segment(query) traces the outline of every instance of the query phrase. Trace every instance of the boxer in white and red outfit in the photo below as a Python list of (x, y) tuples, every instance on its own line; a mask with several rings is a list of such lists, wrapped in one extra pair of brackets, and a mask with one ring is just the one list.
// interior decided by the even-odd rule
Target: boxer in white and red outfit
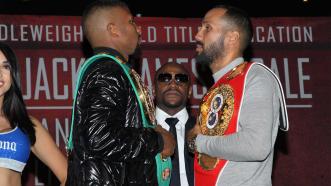
[(198, 44), (197, 51), (201, 51), (210, 61), (209, 65), (211, 69), (215, 83), (204, 97), (200, 105), (200, 112), (197, 124), (188, 135), (189, 146), (195, 151), (195, 185), (215, 185), (236, 186), (240, 185), (249, 186), (261, 186), (272, 185), (271, 177), (273, 160), (274, 147), (279, 127), (285, 130), (289, 129), (285, 102), (282, 87), (276, 75), (269, 69), (261, 64), (245, 62), (242, 54), (250, 42), (252, 33), (250, 20), (243, 11), (233, 7), (220, 5), (207, 12), (202, 22), (201, 28), (197, 34), (196, 39)]

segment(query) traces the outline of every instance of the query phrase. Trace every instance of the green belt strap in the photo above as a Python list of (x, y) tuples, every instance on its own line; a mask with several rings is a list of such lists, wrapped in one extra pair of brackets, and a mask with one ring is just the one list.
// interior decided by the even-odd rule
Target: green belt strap
[[(82, 80), (84, 74), (88, 67), (93, 63), (98, 61), (98, 59), (105, 58), (109, 58), (113, 60), (118, 64), (119, 64), (125, 73), (129, 80), (134, 90), (135, 94), (137, 98), (143, 121), (143, 125), (145, 128), (148, 127), (154, 127), (154, 126), (148, 123), (146, 118), (144, 112), (143, 106), (140, 99), (139, 100), (139, 95), (137, 90), (129, 73), (129, 67), (121, 63), (118, 59), (113, 56), (105, 54), (97, 54), (85, 61), (80, 70), (78, 75), (77, 80), (76, 86), (74, 94), (74, 100), (72, 108), (71, 125), (71, 126), (68, 143), (67, 144), (67, 150), (71, 151), (73, 148), (72, 134), (73, 130), (74, 120), (75, 107), (76, 103), (76, 98), (79, 86)], [(171, 173), (172, 168), (171, 159), (168, 157), (165, 161), (161, 159), (161, 156), (159, 152), (155, 157), (156, 162), (157, 166), (157, 174), (158, 182), (159, 186), (168, 186), (170, 183), (170, 175), (167, 179), (163, 179), (162, 175), (164, 170), (169, 169)]]

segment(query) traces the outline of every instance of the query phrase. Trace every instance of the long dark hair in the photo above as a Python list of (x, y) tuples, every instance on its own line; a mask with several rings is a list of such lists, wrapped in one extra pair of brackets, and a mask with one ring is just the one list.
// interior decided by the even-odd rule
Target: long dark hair
[(20, 87), (20, 78), (19, 65), (14, 52), (9, 46), (4, 43), (0, 42), (0, 49), (6, 58), (10, 65), (10, 74), (12, 82), (10, 89), (6, 92), (4, 96), (3, 107), (3, 111), (4, 115), (9, 122), (12, 128), (19, 127), (23, 132), (29, 136), (30, 142), (32, 146), (36, 141), (34, 125), (31, 120), (28, 114), (23, 98)]

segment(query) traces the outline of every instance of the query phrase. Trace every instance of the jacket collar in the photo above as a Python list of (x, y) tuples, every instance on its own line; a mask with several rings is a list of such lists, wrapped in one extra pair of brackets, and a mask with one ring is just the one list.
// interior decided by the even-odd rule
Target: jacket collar
[(118, 58), (124, 62), (127, 63), (127, 59), (126, 61), (125, 59), (119, 52), (114, 49), (106, 47), (98, 47), (93, 49), (94, 54), (100, 54), (102, 53), (109, 54)]

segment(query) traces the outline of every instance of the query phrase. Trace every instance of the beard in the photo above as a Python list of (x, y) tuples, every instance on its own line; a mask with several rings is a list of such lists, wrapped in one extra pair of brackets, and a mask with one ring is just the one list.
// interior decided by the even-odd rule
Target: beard
[(198, 54), (197, 55), (195, 58), (195, 59), (197, 63), (205, 65), (206, 63), (206, 65), (210, 65), (212, 63), (212, 59), (211, 59), (207, 56), (205, 52), (200, 52), (202, 53)]
[(217, 59), (221, 57), (221, 58), (225, 56), (224, 43), (224, 36), (220, 36), (216, 41), (212, 43), (204, 49), (204, 51), (197, 55), (195, 59), (196, 59), (197, 62), (202, 64), (206, 64), (210, 65), (211, 64)]

